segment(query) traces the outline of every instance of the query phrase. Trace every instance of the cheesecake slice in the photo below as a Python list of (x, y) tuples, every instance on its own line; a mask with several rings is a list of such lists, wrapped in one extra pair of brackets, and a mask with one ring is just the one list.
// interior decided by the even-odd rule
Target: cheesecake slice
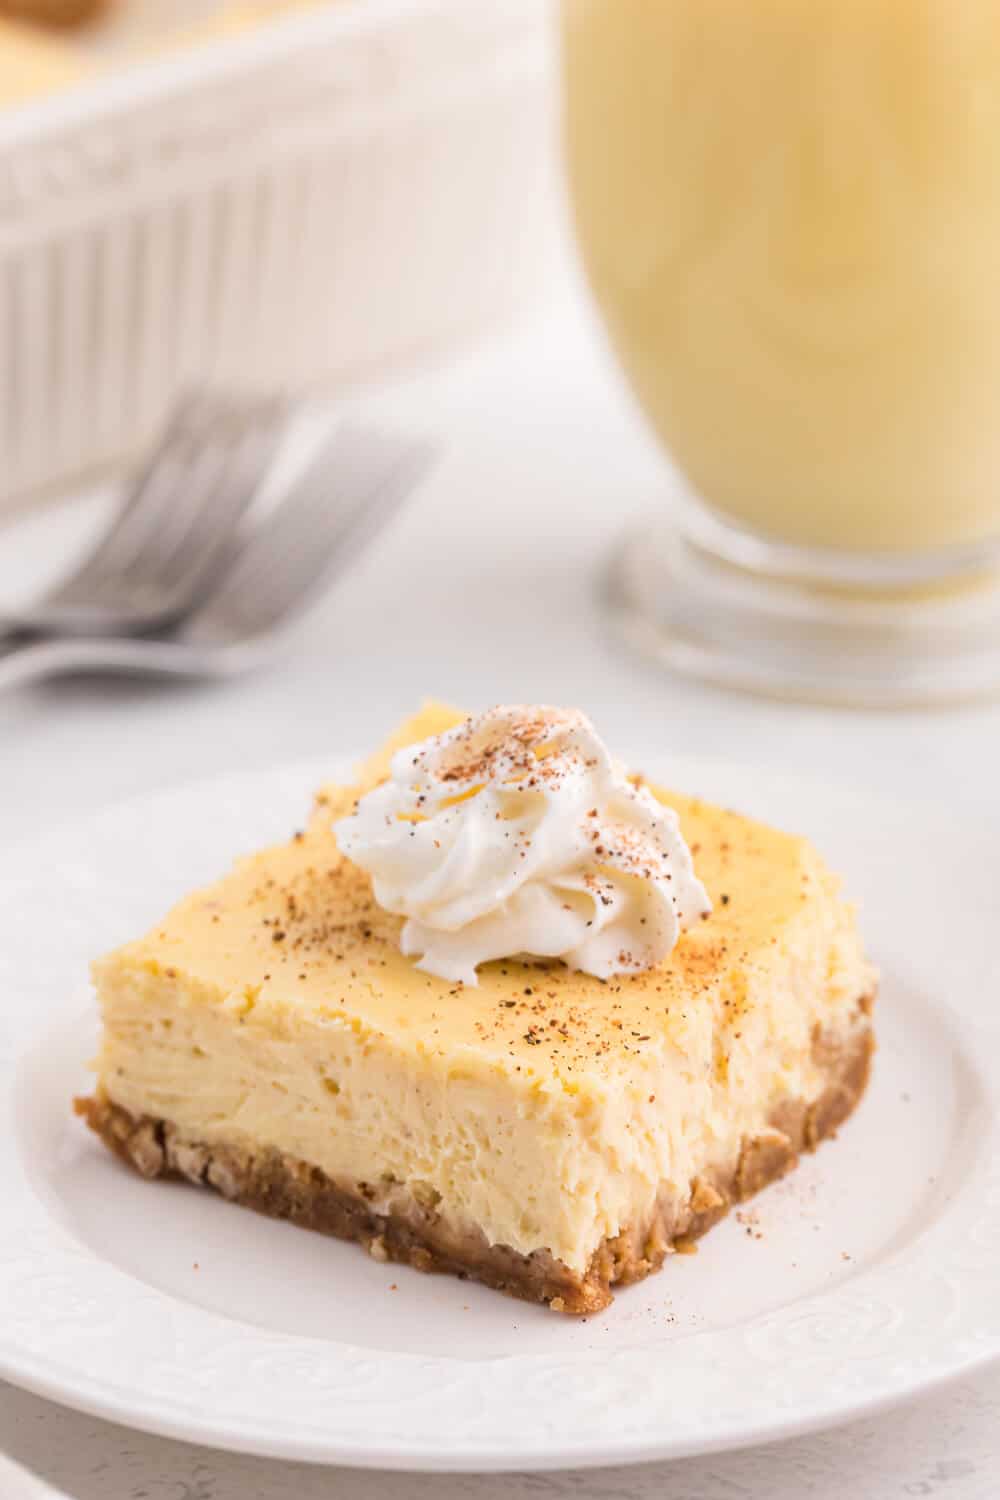
[(875, 978), (837, 883), (809, 842), (684, 795), (652, 789), (674, 811), (712, 907), (653, 968), (602, 979), (551, 958), (492, 960), (467, 984), (427, 972), (401, 951), (402, 918), (376, 901), (371, 877), (339, 849), (333, 826), (388, 776), (391, 752), (441, 734), (463, 716), (434, 704), (407, 723), (350, 787), (326, 787), (304, 832), (244, 860), (218, 883), (188, 896), (148, 934), (93, 965), (103, 1024), (96, 1093), (76, 1107), (107, 1145), (145, 1178), (187, 1178), (241, 1205), (365, 1245), (373, 1257), (457, 1274), (567, 1313), (592, 1313), (611, 1302), (611, 1287), (643, 1278), (835, 1131), (856, 1106), (869, 1075)]

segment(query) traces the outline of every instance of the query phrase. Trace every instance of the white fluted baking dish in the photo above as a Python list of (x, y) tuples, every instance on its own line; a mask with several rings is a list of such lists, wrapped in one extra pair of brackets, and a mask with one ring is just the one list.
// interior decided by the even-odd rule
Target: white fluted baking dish
[(193, 380), (267, 384), (345, 381), (395, 366), (502, 319), (545, 281), (556, 241), (549, 0), (341, 0), (318, 11), (293, 14), (0, 113), (0, 505), (122, 457), (145, 441), (179, 387)]

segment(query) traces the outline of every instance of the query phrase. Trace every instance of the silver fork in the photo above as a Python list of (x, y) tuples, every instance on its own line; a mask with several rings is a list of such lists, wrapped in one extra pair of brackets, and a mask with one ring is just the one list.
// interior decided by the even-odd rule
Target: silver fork
[(81, 563), (37, 602), (2, 621), (3, 634), (52, 634), (85, 636), (139, 634), (169, 628), (203, 600), (230, 563), (237, 526), (255, 497), (285, 430), (287, 410), (280, 400), (229, 401), (199, 393), (181, 402), (154, 454), (132, 484), (125, 501)]
[(234, 675), (266, 663), (286, 644), (292, 629), (332, 578), (346, 567), (385, 525), (427, 471), (433, 456), (426, 444), (356, 427), (338, 431), (266, 518), (249, 527), (229, 568), (214, 594), (172, 631), (149, 636), (34, 638), (0, 644), (0, 687), (66, 673), (110, 672), (159, 677), (218, 677)]

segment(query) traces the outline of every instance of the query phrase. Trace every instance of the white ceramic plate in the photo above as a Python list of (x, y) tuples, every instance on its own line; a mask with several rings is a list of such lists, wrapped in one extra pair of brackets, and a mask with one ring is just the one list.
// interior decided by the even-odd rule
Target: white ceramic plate
[(675, 1258), (657, 1278), (620, 1294), (608, 1313), (585, 1322), (568, 1321), (467, 1284), (374, 1263), (356, 1248), (257, 1218), (183, 1186), (149, 1186), (118, 1166), (69, 1114), (96, 1029), (86, 970), (89, 956), (141, 929), (186, 888), (221, 871), (235, 853), (283, 834), (301, 818), (310, 788), (339, 767), (303, 766), (191, 786), (108, 811), (0, 857), (0, 1374), (72, 1406), (142, 1428), (223, 1447), (317, 1461), (433, 1469), (541, 1468), (652, 1459), (762, 1441), (837, 1422), (917, 1393), (1000, 1354), (1000, 1132), (994, 1076), (998, 1051), (996, 920), (1000, 842), (960, 804), (893, 807), (797, 777), (727, 765), (644, 763), (677, 783), (812, 833), (862, 902), (869, 943), (884, 971), (872, 1092), (836, 1142), (710, 1234), (696, 1257)]

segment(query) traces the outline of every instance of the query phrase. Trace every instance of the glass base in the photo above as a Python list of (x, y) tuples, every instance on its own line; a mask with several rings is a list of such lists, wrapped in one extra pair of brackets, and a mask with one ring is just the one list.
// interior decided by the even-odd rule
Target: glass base
[(679, 512), (636, 527), (623, 538), (608, 575), (608, 603), (617, 625), (632, 643), (672, 668), (730, 687), (788, 699), (871, 708), (941, 706), (1000, 694), (1000, 551), (989, 547), (934, 558), (872, 557), (810, 552), (741, 533), (709, 515)]

